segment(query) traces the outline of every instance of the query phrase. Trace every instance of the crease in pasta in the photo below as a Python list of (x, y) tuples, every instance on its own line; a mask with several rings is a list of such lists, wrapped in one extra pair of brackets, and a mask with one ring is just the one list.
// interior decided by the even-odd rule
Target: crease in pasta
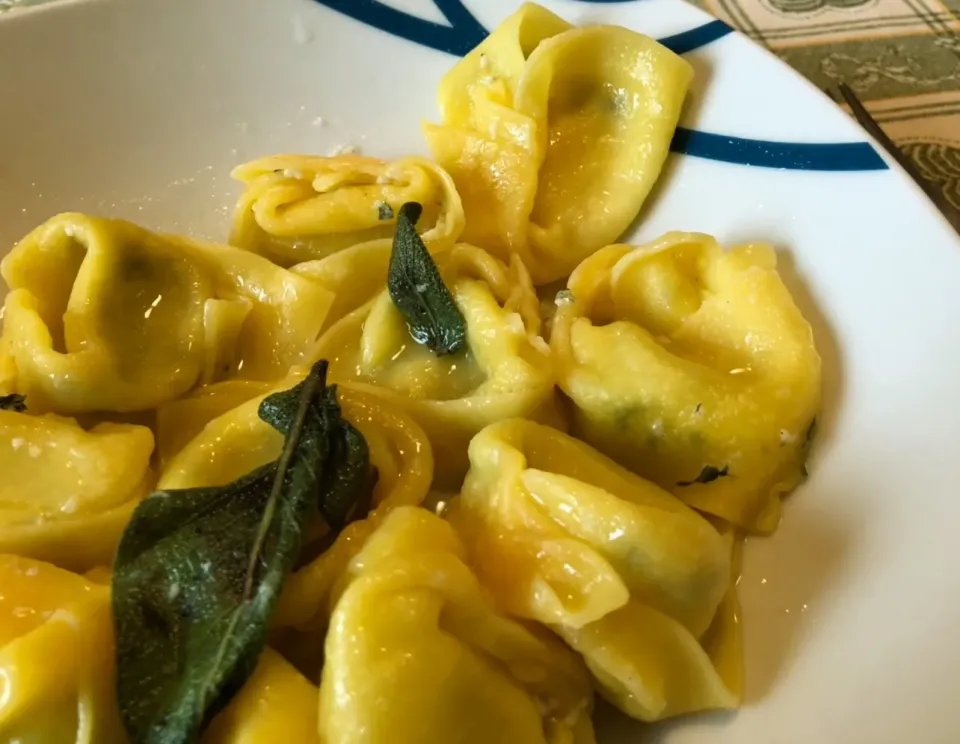
[(127, 222), (69, 213), (52, 218), (25, 237), (0, 263), (0, 271), (11, 289), (4, 306), (3, 344), (16, 369), (15, 391), (28, 395), (32, 411), (53, 410), (61, 414), (100, 411), (128, 412), (151, 409), (183, 394), (195, 385), (233, 377), (263, 380), (279, 380), (313, 346), (333, 297), (328, 290), (248, 252), (180, 237), (155, 234)]
[(577, 657), (548, 634), (499, 614), (466, 564), (463, 544), (449, 524), (423, 509), (400, 508), (390, 513), (349, 566), (350, 581), (335, 608), (326, 642), (320, 704), (320, 732), (323, 740), (342, 744), (423, 742), (423, 726), (429, 721), (432, 740), (508, 744), (587, 744), (594, 741), (590, 720), (591, 692), (588, 675)]
[(111, 561), (121, 534), (134, 509), (152, 485), (151, 457), (155, 439), (149, 428), (129, 424), (101, 423), (86, 431), (75, 420), (51, 414), (37, 415), (9, 410), (0, 410), (0, 526), (0, 551), (52, 562), (66, 568), (82, 571)]
[(462, 239), (504, 256), (518, 252), (538, 285), (562, 278), (593, 251), (618, 239), (636, 218), (663, 167), (693, 73), (689, 63), (652, 39), (619, 26), (591, 26), (576, 28), (541, 7), (527, 3), (443, 77), (438, 92), (442, 123), (424, 125), (424, 133), (435, 160), (450, 173), (461, 195), (467, 224)]
[(414, 156), (388, 161), (354, 155), (331, 157), (300, 155), (274, 155), (236, 167), (232, 175), (245, 186), (237, 207), (230, 242), (287, 266), (326, 257), (346, 248), (391, 236), (396, 222), (396, 214), (402, 204), (413, 201), (425, 206), (419, 225), (425, 242), (437, 251), (450, 248), (464, 229), (464, 216), (459, 194), (450, 176), (437, 164), (424, 158)]
[[(373, 298), (329, 327), (318, 342), (313, 358), (329, 359), (331, 378), (388, 398), (394, 404), (404, 409), (423, 427), (433, 447), (436, 463), (435, 488), (457, 489), (467, 469), (466, 447), (471, 437), (489, 423), (510, 416), (528, 416), (563, 424), (555, 402), (554, 377), (548, 348), (541, 336), (538, 302), (524, 265), (515, 255), (508, 265), (475, 245), (459, 244), (435, 257), (437, 269), (466, 323), (467, 351), (440, 357), (415, 341), (385, 285)], [(364, 272), (364, 264), (358, 261), (355, 272)]]
[(780, 522), (781, 498), (803, 480), (805, 462), (821, 400), (821, 363), (810, 328), (776, 270), (776, 252), (765, 244), (747, 244), (724, 250), (714, 238), (703, 234), (672, 232), (644, 247), (615, 245), (602, 249), (578, 266), (568, 281), (568, 291), (560, 295), (550, 338), (560, 386), (574, 403), (574, 430), (576, 435), (699, 510), (720, 517), (750, 532), (771, 533)]
[(715, 644), (726, 653), (723, 671), (731, 676), (729, 685), (700, 641), (715, 622), (718, 611), (731, 589), (731, 544), (705, 519), (659, 487), (628, 472), (588, 446), (556, 430), (529, 421), (514, 419), (490, 425), (470, 443), (471, 466), (459, 502), (452, 507), (450, 519), (466, 541), (471, 562), (481, 581), (508, 613), (547, 625), (584, 657), (601, 694), (625, 713), (646, 722), (701, 710), (738, 707), (739, 701), (739, 647), (735, 622), (726, 624)]
[(11, 742), (98, 744), (127, 744), (115, 699), (112, 657), (113, 638), (109, 588), (47, 563), (16, 555), (2, 554), (0, 558), (0, 727), (0, 740)]

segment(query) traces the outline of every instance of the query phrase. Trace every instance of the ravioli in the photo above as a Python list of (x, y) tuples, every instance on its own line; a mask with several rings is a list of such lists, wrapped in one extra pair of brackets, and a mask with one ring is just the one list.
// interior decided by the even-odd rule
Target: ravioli
[(5, 305), (3, 342), (16, 368), (16, 390), (29, 396), (31, 410), (64, 413), (147, 410), (177, 397), (196, 385), (236, 376), (262, 380), (277, 380), (313, 346), (333, 297), (327, 289), (242, 250), (177, 237), (156, 235), (128, 222), (63, 213), (28, 234), (0, 264), (0, 270), (11, 289)]
[(569, 295), (560, 296), (551, 338), (560, 386), (574, 403), (575, 434), (626, 466), (659, 484), (692, 506), (751, 531), (770, 533), (780, 520), (780, 498), (802, 479), (807, 451), (821, 400), (821, 364), (811, 329), (777, 273), (775, 251), (767, 245), (742, 245), (725, 252), (713, 237), (675, 231), (644, 247), (609, 246), (583, 262), (569, 278)]
[[(324, 626), (329, 615), (331, 600), (345, 566), (383, 516), (396, 506), (420, 504), (428, 492), (433, 472), (433, 458), (429, 442), (422, 430), (409, 416), (381, 396), (344, 385), (338, 387), (338, 398), (343, 416), (363, 435), (369, 449), (371, 463), (378, 472), (372, 496), (372, 510), (367, 518), (350, 523), (326, 550), (288, 577), (274, 619), (274, 626), (310, 631)], [(160, 477), (158, 488), (163, 490), (225, 485), (258, 467), (274, 460), (281, 454), (283, 436), (259, 418), (258, 408), (265, 395), (260, 395), (209, 421), (193, 439), (172, 458)], [(303, 378), (304, 370), (295, 370), (290, 377), (276, 386), (275, 390), (288, 390)], [(323, 543), (324, 534), (313, 534), (306, 537)]]
[(738, 701), (700, 643), (731, 586), (731, 546), (710, 523), (662, 489), (630, 473), (582, 443), (553, 429), (517, 418), (494, 424), (479, 433), (470, 444), (471, 469), (450, 519), (467, 541), (471, 563), (500, 606), (514, 615), (546, 624), (583, 656), (604, 696), (626, 713), (646, 722), (699, 710), (736, 707)]
[(435, 488), (456, 490), (467, 469), (466, 446), (472, 436), (490, 422), (511, 416), (527, 416), (560, 422), (555, 408), (553, 371), (546, 343), (541, 337), (538, 302), (525, 268), (515, 256), (509, 266), (477, 247), (461, 244), (435, 257), (440, 272), (467, 324), (467, 351), (440, 357), (414, 341), (401, 314), (385, 286), (375, 297), (331, 326), (319, 340), (313, 357), (329, 359), (331, 379), (347, 381), (361, 389), (388, 397), (391, 402), (404, 408), (426, 430), (436, 457)]
[(527, 3), (448, 73), (439, 86), (441, 125), (425, 124), (426, 140), (437, 162), (450, 173), (462, 197), (467, 226), (462, 238), (504, 256), (517, 251), (538, 285), (565, 277), (585, 256), (617, 239), (636, 217), (662, 169), (693, 73), (690, 64), (652, 39), (620, 27), (602, 26), (575, 28), (539, 6)]
[(438, 165), (424, 158), (410, 157), (391, 162), (353, 155), (330, 157), (299, 155), (278, 155), (265, 158), (237, 167), (232, 174), (245, 187), (236, 211), (230, 243), (263, 255), (285, 266), (322, 258), (354, 245), (391, 236), (396, 222), (395, 215), (401, 204), (414, 200), (426, 206), (420, 224), (424, 241), (438, 250), (452, 246), (463, 230), (464, 218), (459, 195), (449, 175)]
[(8, 410), (0, 410), (0, 526), (0, 553), (13, 553), (55, 563), (61, 566), (80, 571), (111, 562), (119, 538), (136, 505), (149, 489), (152, 480), (150, 460), (155, 440), (149, 428), (126, 424), (102, 423), (85, 432), (75, 421), (50, 414), (35, 416)]
[(109, 589), (47, 563), (12, 555), (0, 555), (0, 722), (0, 741), (36, 744), (125, 744), (126, 740), (114, 695), (113, 647)]
[(428, 741), (524, 744), (594, 741), (589, 720), (591, 697), (590, 682), (578, 659), (558, 642), (497, 613), (464, 561), (464, 549), (450, 525), (425, 510), (406, 507), (392, 511), (349, 566), (350, 583), (336, 605), (326, 643), (320, 702), (320, 732), (322, 740), (342, 744), (399, 744)]

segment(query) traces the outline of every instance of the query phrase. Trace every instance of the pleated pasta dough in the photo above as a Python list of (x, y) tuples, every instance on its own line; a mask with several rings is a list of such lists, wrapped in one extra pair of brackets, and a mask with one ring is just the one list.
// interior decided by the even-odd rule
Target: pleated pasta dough
[(604, 696), (628, 714), (645, 722), (705, 709), (737, 707), (738, 696), (723, 679), (699, 640), (708, 631), (731, 584), (731, 546), (710, 523), (666, 492), (628, 472), (579, 441), (550, 428), (520, 419), (491, 424), (470, 443), (471, 468), (450, 520), (463, 534), (479, 578), (500, 604), (512, 614), (547, 624), (583, 656)]
[(0, 553), (13, 553), (51, 562), (79, 571), (110, 563), (121, 534), (135, 507), (151, 486), (150, 458), (155, 443), (149, 428), (134, 425), (103, 423), (86, 432), (74, 420), (52, 415), (35, 416), (8, 410), (0, 410), (0, 529)]
[(201, 744), (319, 744), (318, 723), (319, 690), (272, 648), (265, 648), (252, 675), (223, 711), (216, 716), (201, 739)]
[(385, 238), (356, 245), (338, 252), (324, 259), (304, 262), (291, 267), (291, 272), (304, 276), (330, 290), (335, 296), (325, 321), (323, 331), (327, 330), (335, 323), (368, 302), (385, 288), (389, 267), (393, 242), (392, 238)]
[(514, 257), (509, 266), (477, 247), (461, 244), (435, 258), (439, 270), (467, 324), (467, 351), (441, 357), (413, 341), (405, 322), (385, 287), (371, 300), (330, 327), (321, 337), (313, 356), (329, 360), (331, 379), (349, 381), (360, 389), (385, 396), (408, 411), (425, 430), (433, 446), (436, 461), (435, 488), (457, 489), (468, 467), (466, 450), (469, 439), (487, 424), (513, 415), (555, 420), (554, 379), (547, 346), (541, 337), (538, 302), (523, 264)]
[(109, 589), (49, 564), (13, 555), (0, 555), (0, 741), (35, 744), (127, 744), (115, 699), (112, 628)]
[(186, 396), (160, 406), (156, 413), (157, 452), (161, 469), (165, 469), (173, 457), (198, 435), (208, 423), (254, 397), (263, 396), (274, 387), (269, 383), (247, 380), (230, 380), (200, 387)]
[[(324, 627), (329, 614), (331, 601), (344, 568), (385, 514), (397, 506), (421, 504), (429, 489), (433, 472), (433, 458), (429, 442), (422, 430), (410, 417), (382, 397), (344, 385), (337, 388), (343, 417), (363, 435), (369, 449), (371, 463), (377, 470), (377, 481), (373, 491), (372, 510), (368, 518), (350, 523), (338, 536), (333, 545), (288, 578), (274, 620), (274, 625), (308, 631)], [(258, 417), (258, 408), (265, 395), (260, 395), (208, 422), (197, 435), (171, 459), (161, 476), (158, 487), (163, 490), (225, 485), (278, 457), (284, 444), (282, 435)], [(274, 389), (289, 390), (303, 378), (304, 371), (298, 370)]]
[(483, 744), (593, 743), (589, 718), (591, 693), (588, 677), (576, 657), (557, 642), (497, 613), (464, 561), (464, 550), (451, 526), (423, 509), (401, 508), (392, 512), (350, 564), (351, 582), (336, 605), (327, 639), (321, 688), (320, 731), (323, 741), (345, 744), (397, 744), (448, 741)]
[(709, 235), (671, 232), (647, 247), (609, 246), (582, 263), (568, 280), (569, 296), (560, 296), (551, 338), (560, 384), (575, 404), (576, 434), (621, 463), (662, 486), (690, 505), (752, 531), (771, 533), (780, 521), (780, 496), (799, 483), (821, 395), (821, 366), (811, 330), (776, 271), (776, 253), (767, 245), (742, 245), (726, 251)]
[(442, 125), (425, 124), (425, 136), (436, 161), (450, 173), (462, 197), (467, 223), (462, 239), (503, 255), (518, 251), (538, 285), (566, 276), (585, 256), (617, 239), (636, 217), (663, 167), (693, 73), (688, 63), (652, 39), (620, 27), (602, 26), (575, 28), (539, 6), (527, 3), (448, 73), (438, 88)]
[(421, 157), (409, 157), (391, 162), (353, 155), (326, 157), (299, 155), (276, 155), (239, 166), (231, 175), (244, 184), (245, 189), (237, 208), (231, 240), (233, 244), (266, 256), (284, 265), (319, 259), (360, 243), (392, 236), (396, 221), (395, 214), (402, 204), (413, 200), (425, 206), (419, 225), (424, 241), (438, 250), (452, 246), (464, 228), (464, 217), (459, 195), (449, 175), (435, 163)]
[(12, 290), (5, 300), (4, 342), (16, 368), (16, 390), (29, 396), (31, 410), (64, 413), (147, 410), (177, 397), (195, 385), (233, 376), (276, 381), (313, 346), (333, 297), (328, 290), (244, 250), (155, 234), (127, 222), (63, 213), (28, 234), (0, 264), (0, 270)]

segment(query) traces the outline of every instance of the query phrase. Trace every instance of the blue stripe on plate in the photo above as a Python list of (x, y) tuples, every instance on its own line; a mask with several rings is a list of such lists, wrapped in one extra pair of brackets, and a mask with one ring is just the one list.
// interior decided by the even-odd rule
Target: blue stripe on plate
[(733, 32), (732, 28), (721, 20), (714, 20), (698, 27), (660, 39), (659, 43), (665, 46), (677, 54), (684, 54), (696, 50)]
[[(888, 169), (886, 164), (868, 142), (819, 144), (780, 142), (746, 139), (692, 130), (679, 127), (670, 146), (673, 152), (729, 163), (778, 169), (832, 171), (871, 171)], [(457, 56), (465, 56), (489, 34), (464, 5), (462, 0), (433, 0), (450, 25), (445, 25), (425, 20), (382, 4), (376, 0), (314, 0), (318, 3), (367, 25), (427, 47)], [(677, 54), (689, 53), (729, 34), (734, 30), (722, 21), (715, 20), (689, 30), (658, 40)], [(588, 2), (625, 2), (629, 0), (584, 0)]]
[(875, 171), (888, 169), (887, 164), (868, 142), (834, 143), (797, 143), (756, 140), (709, 133), (678, 127), (670, 147), (675, 152), (702, 158), (751, 166), (780, 169), (823, 171)]
[[(464, 56), (486, 37), (487, 32), (469, 13), (459, 0), (441, 0), (436, 4), (446, 6), (447, 10), (440, 9), (449, 20), (451, 15), (460, 22), (456, 25), (449, 26), (425, 20), (382, 4), (376, 0), (314, 0), (320, 4), (367, 25), (427, 47), (457, 56)], [(468, 16), (470, 21), (464, 22)]]
[[(448, 20), (450, 26), (425, 20), (382, 4), (377, 0), (314, 0), (318, 3), (367, 25), (430, 48), (457, 56), (464, 56), (482, 41), (489, 34), (463, 4), (462, 0), (433, 0), (436, 6)], [(658, 40), (677, 54), (687, 53), (713, 42), (732, 32), (732, 28), (721, 21), (715, 20), (690, 30)], [(585, 0), (591, 2), (625, 2), (630, 0)]]

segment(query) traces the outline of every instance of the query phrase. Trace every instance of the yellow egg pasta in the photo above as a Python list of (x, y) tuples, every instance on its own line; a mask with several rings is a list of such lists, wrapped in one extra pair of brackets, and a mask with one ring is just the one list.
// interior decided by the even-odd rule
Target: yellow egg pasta
[(308, 681), (279, 654), (268, 646), (261, 655), (252, 675), (224, 711), (215, 717), (199, 744), (267, 744), (273, 742), (280, 744), (321, 744), (317, 728), (319, 697), (318, 688)]
[(620, 27), (602, 26), (574, 28), (538, 6), (527, 3), (446, 75), (438, 92), (443, 123), (425, 125), (425, 134), (434, 157), (450, 173), (461, 194), (467, 222), (463, 239), (499, 253), (519, 252), (537, 285), (565, 277), (582, 259), (621, 236), (640, 211), (663, 166), (692, 75), (691, 65), (652, 39)]
[(437, 257), (438, 268), (467, 324), (467, 351), (440, 357), (414, 342), (386, 287), (365, 304), (330, 327), (320, 339), (313, 356), (330, 360), (332, 380), (346, 380), (365, 390), (388, 396), (390, 400), (408, 411), (426, 431), (436, 455), (436, 488), (457, 489), (467, 469), (466, 446), (472, 436), (490, 422), (514, 415), (555, 419), (553, 374), (546, 345), (541, 337), (537, 299), (523, 264), (514, 257), (509, 266), (477, 247), (461, 244)]
[(265, 380), (278, 380), (313, 345), (333, 296), (327, 290), (245, 251), (176, 237), (155, 235), (130, 223), (65, 213), (48, 221), (23, 239), (3, 260), (0, 269), (12, 292), (6, 297), (3, 339), (16, 368), (16, 389), (30, 398), (31, 410), (63, 413), (146, 410), (178, 397), (197, 383), (234, 376)]
[(154, 437), (147, 427), (124, 424), (103, 423), (86, 432), (75, 421), (50, 414), (40, 416), (0, 409), (0, 528), (0, 553), (12, 553), (55, 563), (61, 566), (80, 571), (110, 562), (121, 534), (134, 508), (151, 486), (150, 458), (154, 445)]
[(15, 393), (17, 384), (17, 372), (15, 362), (9, 348), (9, 340), (5, 337), (0, 336), (0, 395), (7, 395)]
[(161, 469), (165, 469), (173, 457), (198, 435), (208, 423), (254, 397), (263, 396), (274, 387), (269, 383), (247, 380), (228, 380), (200, 387), (183, 397), (160, 406), (156, 412), (156, 433), (158, 458)]
[(392, 250), (392, 239), (385, 238), (364, 243), (342, 250), (323, 259), (304, 262), (291, 267), (291, 272), (306, 277), (331, 291), (334, 298), (324, 324), (323, 331), (328, 330), (330, 326), (369, 301), (385, 287)]
[(323, 258), (345, 248), (393, 235), (396, 212), (403, 203), (417, 201), (426, 207), (420, 224), (424, 240), (437, 250), (452, 246), (464, 228), (464, 217), (459, 195), (449, 175), (435, 163), (420, 157), (409, 157), (391, 162), (354, 155), (323, 157), (299, 155), (277, 155), (251, 162), (235, 169), (232, 176), (244, 184), (245, 189), (237, 207), (231, 240), (233, 244), (260, 254), (286, 265)]
[(583, 262), (569, 278), (569, 292), (560, 294), (551, 339), (560, 386), (575, 404), (575, 433), (627, 467), (662, 486), (690, 505), (754, 532), (773, 532), (780, 520), (780, 497), (800, 482), (813, 425), (820, 406), (821, 369), (811, 330), (776, 271), (776, 254), (768, 245), (742, 245), (726, 251), (709, 235), (671, 232), (646, 247), (609, 246)]
[(737, 699), (727, 688), (698, 639), (708, 630), (730, 586), (730, 546), (711, 524), (662, 489), (630, 473), (582, 443), (553, 429), (517, 418), (494, 424), (478, 434), (470, 444), (471, 468), (451, 519), (465, 537), (473, 565), (500, 605), (515, 615), (547, 624), (584, 657), (604, 695), (628, 714), (646, 722), (703, 709), (736, 707)]
[(497, 613), (466, 564), (463, 547), (450, 525), (423, 509), (400, 508), (391, 513), (350, 564), (351, 581), (336, 606), (327, 638), (320, 701), (320, 738), (340, 744), (423, 742), (425, 721), (430, 723), (430, 740), (470, 743), (536, 744), (592, 742), (589, 680), (577, 658), (547, 634), (538, 633)]
[(0, 555), (0, 737), (2, 741), (41, 744), (127, 744), (119, 716), (114, 690), (113, 637), (109, 589), (47, 563), (13, 555)]

